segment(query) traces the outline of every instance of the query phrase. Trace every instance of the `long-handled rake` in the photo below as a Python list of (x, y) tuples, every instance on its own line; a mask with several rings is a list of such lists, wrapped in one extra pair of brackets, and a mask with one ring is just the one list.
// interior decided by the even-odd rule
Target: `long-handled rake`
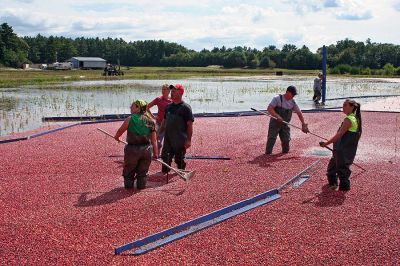
[[(156, 161), (167, 167), (176, 173), (177, 173), (177, 175), (186, 181), (187, 181), (192, 177), (194, 176), (195, 172), (195, 171), (182, 170), (174, 168), (169, 165), (163, 161), (159, 159), (154, 160)], [(110, 137), (114, 138), (114, 136), (108, 132), (102, 129), (98, 128), (96, 129), (98, 130)], [(128, 144), (126, 141), (120, 140), (119, 141), (119, 142), (124, 144)]]
[(156, 159), (156, 161), (163, 165), (167, 167), (176, 173), (177, 173), (177, 175), (186, 181), (187, 181), (194, 176), (195, 172), (194, 170), (192, 171), (176, 169), (177, 168), (172, 167), (160, 159)]
[[(98, 128), (96, 129), (107, 135), (113, 138), (114, 138), (114, 136), (108, 132), (100, 128)], [(128, 144), (126, 141), (120, 140), (119, 141), (119, 142), (124, 144)]]
[[(353, 165), (359, 168), (364, 171), (366, 171), (366, 169), (353, 162)], [(333, 152), (333, 149), (329, 147), (325, 146), (325, 148)], [(320, 144), (322, 143), (324, 142), (320, 142)]]
[[(278, 120), (278, 119), (267, 112), (265, 112), (258, 110), (254, 108), (249, 108), (252, 110), (270, 117), (273, 119)], [(285, 121), (282, 121), (283, 123), (288, 125), (289, 126), (302, 130), (302, 128), (292, 124)], [(311, 132), (308, 133), (324, 140), (328, 140), (328, 139), (319, 135), (315, 134)], [(353, 163), (353, 165), (359, 168), (364, 171), (366, 171), (366, 169), (355, 163)], [(332, 148), (328, 147), (324, 147), (331, 151), (333, 151)]]
[[(267, 112), (265, 112), (252, 108), (250, 109), (252, 110), (268, 116), (276, 120), (278, 120), (278, 119)], [(285, 124), (292, 127), (302, 130), (302, 128), (292, 124), (285, 121), (281, 121)], [(324, 140), (329, 140), (323, 137), (318, 135), (311, 132), (308, 133)]]

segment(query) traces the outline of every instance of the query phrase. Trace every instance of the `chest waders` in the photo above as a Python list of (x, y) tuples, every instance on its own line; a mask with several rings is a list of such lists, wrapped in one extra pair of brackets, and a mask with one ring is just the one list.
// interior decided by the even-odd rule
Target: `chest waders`
[[(184, 146), (187, 139), (186, 123), (183, 117), (177, 114), (167, 113), (166, 118), (164, 141), (161, 156), (162, 160), (169, 165), (171, 165), (173, 157), (178, 169), (185, 169), (186, 165), (184, 161), (186, 150)], [(163, 164), (162, 169), (162, 173), (167, 173), (171, 170)]]
[[(271, 154), (276, 141), (278, 134), (281, 141), (282, 149), (282, 153), (289, 153), (290, 133), (290, 128), (287, 124), (281, 123), (276, 120), (271, 118), (269, 124), (268, 132), (268, 136), (265, 154)], [(293, 111), (289, 109), (282, 108), (282, 101), (284, 96), (280, 95), (281, 105), (274, 108), (275, 112), (285, 121), (289, 123), (291, 119)]]
[(141, 136), (129, 129), (133, 126), (130, 120), (130, 124), (127, 131), (127, 140), (128, 144), (124, 147), (124, 165), (123, 170), (124, 184), (125, 188), (130, 189), (134, 188), (134, 180), (137, 179), (137, 189), (144, 189), (146, 185), (148, 170), (150, 166), (152, 158), (152, 147), (150, 143), (150, 135), (145, 135)]
[[(338, 178), (340, 182), (339, 185), (339, 189), (345, 191), (350, 190), (350, 179), (351, 172), (350, 167), (354, 160), (357, 150), (359, 140), (361, 135), (359, 131), (358, 124), (356, 119), (348, 116), (348, 117), (352, 123), (351, 129), (344, 134), (339, 140), (334, 143), (333, 148), (333, 155), (329, 162), (327, 169), (327, 174), (329, 185), (334, 186), (338, 186)], [(351, 130), (356, 132), (349, 131)]]

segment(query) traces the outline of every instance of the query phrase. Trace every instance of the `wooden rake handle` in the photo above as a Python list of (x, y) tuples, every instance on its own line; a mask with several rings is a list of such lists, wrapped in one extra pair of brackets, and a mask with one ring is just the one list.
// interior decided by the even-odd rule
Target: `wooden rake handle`
[[(112, 137), (113, 138), (115, 137), (108, 132), (100, 128), (98, 128), (96, 129), (100, 131), (105, 134), (107, 134), (105, 135)], [(119, 141), (119, 142), (124, 144), (128, 144), (126, 141), (120, 140)]]
[[(251, 108), (251, 110), (252, 110), (265, 115), (270, 117), (276, 120), (278, 120), (278, 119), (267, 112), (265, 112), (258, 110), (254, 108)], [(302, 130), (302, 128), (292, 124), (285, 121), (282, 121), (283, 123), (288, 125), (289, 126)], [(324, 140), (328, 140), (324, 137), (323, 137), (311, 132), (308, 132), (308, 134), (310, 134), (319, 138), (323, 139)]]

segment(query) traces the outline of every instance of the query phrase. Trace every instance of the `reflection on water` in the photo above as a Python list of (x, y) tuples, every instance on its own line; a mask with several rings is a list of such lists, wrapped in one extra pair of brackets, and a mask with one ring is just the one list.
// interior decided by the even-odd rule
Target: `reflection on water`
[[(160, 94), (160, 86), (166, 82), (170, 84), (181, 83), (187, 88), (183, 99), (192, 106), (194, 113), (209, 112), (238, 111), (247, 110), (251, 107), (265, 109), (268, 103), (275, 94), (284, 93), (286, 86), (294, 85), (298, 88), (299, 94), (296, 99), (301, 108), (305, 109), (312, 108), (312, 93), (313, 77), (294, 77), (284, 78), (279, 79), (259, 80), (234, 80), (212, 79), (158, 80), (137, 80), (81, 81), (54, 86), (38, 87), (24, 87), (12, 89), (0, 89), (0, 135), (6, 135), (11, 133), (27, 131), (42, 126), (42, 117), (51, 116), (83, 116), (109, 114), (128, 113), (130, 104), (135, 99), (140, 98), (150, 101)], [(381, 80), (353, 79), (343, 79), (329, 80), (327, 85), (329, 98), (363, 95), (400, 94), (400, 81), (393, 79), (389, 81)], [(327, 101), (328, 107), (341, 106), (342, 101)], [(365, 99), (364, 102), (372, 99)]]

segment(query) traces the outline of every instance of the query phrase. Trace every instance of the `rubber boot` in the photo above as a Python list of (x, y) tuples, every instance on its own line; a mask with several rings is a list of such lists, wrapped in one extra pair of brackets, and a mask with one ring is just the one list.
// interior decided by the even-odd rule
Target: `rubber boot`
[[(166, 155), (168, 156), (162, 156), (162, 160), (168, 165), (171, 166), (172, 160), (171, 155), (169, 154)], [(161, 170), (163, 174), (166, 174), (170, 172), (170, 168), (164, 165), (162, 165), (162, 169)]]
[(133, 189), (134, 187), (134, 179), (130, 177), (124, 177), (124, 185), (125, 189)]
[(137, 175), (136, 177), (137, 181), (137, 189), (140, 190), (145, 189), (146, 187), (147, 175), (141, 176)]
[(289, 142), (282, 142), (282, 153), (287, 153), (289, 152), (290, 148)]
[(349, 178), (341, 177), (339, 177), (340, 182), (339, 185), (339, 190), (342, 191), (349, 191), (350, 189), (350, 182)]
[(338, 180), (337, 176), (327, 176), (328, 182), (329, 185), (332, 186), (337, 186), (338, 184)]
[(186, 166), (186, 163), (182, 160), (179, 161), (181, 162), (176, 162), (177, 164), (178, 169), (183, 170), (185, 170)]
[(185, 170), (186, 166), (186, 164), (184, 160), (185, 156), (185, 152), (179, 152), (175, 154), (175, 162), (177, 166), (178, 169)]
[(276, 138), (268, 138), (266, 146), (265, 154), (269, 155), (272, 154), (273, 148), (275, 144), (276, 140)]

